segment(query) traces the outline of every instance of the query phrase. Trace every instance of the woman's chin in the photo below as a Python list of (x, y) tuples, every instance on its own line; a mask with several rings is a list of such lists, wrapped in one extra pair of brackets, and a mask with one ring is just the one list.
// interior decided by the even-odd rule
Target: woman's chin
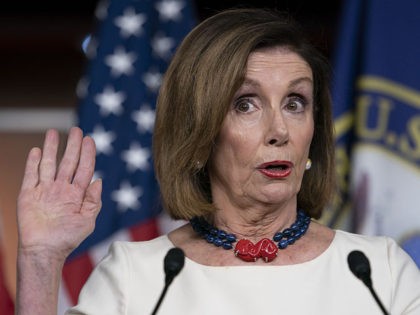
[(292, 200), (296, 200), (297, 193), (288, 187), (286, 188), (288, 189), (279, 189), (279, 187), (270, 187), (269, 189), (265, 189), (261, 192), (257, 198), (261, 203), (264, 203), (272, 205), (278, 204), (280, 206), (291, 201)]

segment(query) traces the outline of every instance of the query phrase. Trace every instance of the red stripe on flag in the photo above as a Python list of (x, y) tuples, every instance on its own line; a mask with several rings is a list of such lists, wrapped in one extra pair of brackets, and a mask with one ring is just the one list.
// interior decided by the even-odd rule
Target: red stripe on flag
[(88, 278), (93, 269), (94, 265), (91, 260), (88, 254), (85, 253), (67, 262), (64, 266), (63, 271), (63, 280), (69, 296), (73, 304), (76, 304), (81, 289)]
[(147, 220), (133, 226), (129, 228), (129, 232), (132, 240), (135, 241), (143, 241), (152, 239), (160, 235), (156, 218), (152, 218), (154, 219)]

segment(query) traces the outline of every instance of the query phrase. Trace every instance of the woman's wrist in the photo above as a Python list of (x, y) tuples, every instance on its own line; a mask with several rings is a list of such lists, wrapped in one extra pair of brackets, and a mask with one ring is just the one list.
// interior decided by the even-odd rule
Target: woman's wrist
[(28, 262), (33, 264), (36, 263), (40, 267), (45, 264), (51, 268), (56, 266), (58, 268), (62, 268), (67, 257), (65, 253), (43, 246), (39, 246), (23, 247), (25, 248), (19, 246), (18, 249), (17, 256), (18, 260), (18, 264), (21, 262)]
[(51, 315), (57, 314), (58, 291), (61, 279), (62, 270), (65, 260), (65, 255), (44, 247), (39, 247), (22, 248), (18, 247), (17, 264), (17, 289), (16, 310), (18, 315), (32, 315), (36, 314)]

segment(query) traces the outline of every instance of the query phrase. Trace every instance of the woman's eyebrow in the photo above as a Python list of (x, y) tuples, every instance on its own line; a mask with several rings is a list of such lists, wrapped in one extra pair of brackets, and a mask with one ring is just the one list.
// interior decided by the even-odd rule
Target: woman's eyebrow
[(308, 77), (302, 77), (291, 81), (289, 85), (289, 87), (294, 87), (302, 83), (302, 82), (306, 82), (310, 84), (311, 86), (313, 83), (313, 82), (312, 78)]
[(241, 84), (241, 88), (246, 87), (258, 87), (260, 86), (259, 82), (256, 81), (250, 78), (245, 78), (245, 79), (242, 85)]

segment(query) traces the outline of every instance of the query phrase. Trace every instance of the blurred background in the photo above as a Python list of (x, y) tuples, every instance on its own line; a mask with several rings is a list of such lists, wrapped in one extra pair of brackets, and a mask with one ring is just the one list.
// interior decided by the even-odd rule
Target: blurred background
[[(94, 14), (98, 4), (98, 0), (70, 1), (2, 1), (0, 5), (0, 34), (1, 56), (0, 91), (0, 146), (2, 150), (0, 165), (1, 182), (0, 207), (10, 209), (14, 203), (15, 192), (21, 177), (22, 163), (28, 149), (35, 144), (39, 144), (40, 137), (46, 128), (51, 127), (66, 130), (75, 123), (75, 110), (79, 103), (76, 93), (77, 84), (84, 73), (88, 61), (82, 49), (83, 40), (96, 29)], [(196, 0), (192, 3), (199, 21), (224, 8), (235, 6), (256, 6), (274, 8), (290, 11), (308, 30), (309, 34), (324, 52), (329, 55), (332, 51), (338, 16), (341, 1), (323, 1), (323, 6), (305, 1), (277, 1), (273, 0), (247, 1), (224, 1)]]
[[(86, 59), (82, 50), (82, 43), (85, 37), (92, 31), (95, 24), (93, 19), (98, 0), (93, 0), (56, 2), (50, 1), (31, 1), (3, 1), (0, 5), (0, 32), (2, 60), (2, 71), (0, 85), (0, 108), (25, 108), (29, 107), (38, 108), (73, 108), (77, 103), (75, 92), (75, 87), (83, 72)], [(341, 1), (321, 1), (323, 8), (318, 4), (306, 1), (269, 1), (265, 0), (255, 1), (223, 1), (195, 0), (194, 4), (198, 19), (202, 19), (213, 14), (220, 9), (237, 5), (249, 5), (289, 10), (308, 30), (313, 38), (327, 54), (331, 51)]]
[[(190, 3), (196, 23), (225, 8), (236, 6), (255, 6), (289, 11), (305, 28), (310, 38), (330, 60), (333, 67), (333, 95), (336, 106), (335, 111), (337, 138), (337, 169), (339, 180), (339, 191), (333, 207), (327, 210), (323, 221), (328, 225), (367, 234), (385, 234), (396, 238), (401, 244), (408, 239), (417, 241), (406, 248), (415, 257), (420, 257), (420, 203), (412, 187), (420, 187), (420, 79), (413, 74), (420, 73), (419, 65), (413, 56), (420, 56), (420, 46), (405, 47), (404, 51), (411, 51), (411, 55), (403, 55), (398, 46), (420, 43), (420, 29), (415, 12), (420, 12), (420, 4), (413, 0), (396, 1), (392, 0), (349, 0), (324, 1), (282, 0), (226, 1), (195, 0)], [(24, 162), (30, 147), (42, 145), (44, 130), (52, 127), (60, 130), (64, 141), (68, 128), (78, 123), (80, 80), (86, 73), (92, 58), (88, 58), (82, 48), (83, 40), (98, 29), (97, 16), (101, 2), (92, 0), (55, 2), (54, 1), (3, 1), (0, 5), (0, 43), (1, 47), (0, 98), (0, 265), (0, 313), (6, 315), (12, 314), (15, 286), (15, 263), (17, 240), (15, 217), (16, 199), (23, 173)], [(62, 293), (62, 309), (74, 303), (80, 285), (89, 273), (80, 270), (86, 267), (75, 263), (65, 274), (67, 283), (81, 272), (84, 276), (74, 288), (69, 283)], [(376, 155), (353, 155), (353, 148), (361, 148), (355, 142), (386, 154), (387, 160), (381, 164)], [(396, 176), (400, 182), (408, 181), (411, 187), (399, 195), (393, 187)], [(357, 107), (357, 95), (370, 94), (371, 103)], [(401, 199), (405, 200), (396, 212), (400, 211), (398, 217), (393, 216), (389, 207)], [(383, 174), (377, 179), (370, 172), (372, 165), (383, 167), (376, 172)], [(390, 182), (389, 186), (377, 190), (378, 182)], [(354, 120), (360, 116), (364, 121), (357, 127)], [(390, 173), (390, 167), (397, 164), (403, 166)], [(383, 104), (385, 99), (392, 103), (392, 107)], [(385, 172), (392, 174), (392, 179), (383, 176)], [(390, 108), (398, 108), (398, 116), (393, 112)], [(351, 201), (352, 196), (357, 196), (357, 202)], [(405, 172), (414, 178), (404, 177)], [(378, 117), (386, 117), (381, 123)], [(406, 213), (406, 221), (400, 218)], [(140, 1), (128, 1), (134, 4)], [(158, 229), (156, 233), (165, 232)]]

